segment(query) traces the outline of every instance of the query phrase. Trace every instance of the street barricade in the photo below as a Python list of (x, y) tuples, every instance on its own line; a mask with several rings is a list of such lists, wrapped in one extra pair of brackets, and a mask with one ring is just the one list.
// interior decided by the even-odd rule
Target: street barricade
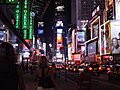
[(77, 85), (77, 90), (91, 90), (91, 75), (90, 75), (87, 73), (83, 72), (79, 74)]

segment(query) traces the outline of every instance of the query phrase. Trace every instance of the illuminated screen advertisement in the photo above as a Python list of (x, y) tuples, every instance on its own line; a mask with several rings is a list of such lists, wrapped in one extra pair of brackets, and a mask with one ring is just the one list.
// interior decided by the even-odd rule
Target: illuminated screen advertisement
[(115, 20), (114, 20), (112, 21), (111, 22), (111, 40), (112, 50), (112, 54), (120, 54), (120, 19), (119, 21)]
[(44, 22), (38, 22), (38, 35), (43, 35), (44, 33)]
[(57, 29), (57, 34), (62, 34), (63, 30), (64, 29)]
[(81, 59), (80, 54), (74, 54), (73, 56), (72, 54), (72, 59), (75, 61), (80, 61)]
[(98, 42), (95, 41), (93, 42), (88, 44), (88, 55), (91, 55), (96, 54), (96, 43)]
[(63, 42), (62, 35), (63, 34), (57, 34), (57, 42)]
[(104, 32), (105, 36), (104, 34), (105, 38), (105, 42), (106, 42), (104, 47), (106, 51), (107, 55), (108, 54), (111, 52), (111, 48), (110, 43), (111, 42), (110, 35), (110, 23), (108, 23), (110, 22), (106, 23), (105, 28), (105, 32), (104, 30), (105, 34)]
[(98, 16), (91, 24), (92, 29), (91, 32), (91, 37), (93, 38), (98, 37), (99, 31), (100, 20), (100, 16)]
[(105, 30), (101, 29), (101, 54), (103, 55), (105, 50), (104, 49), (104, 42), (105, 44), (104, 37), (104, 31)]
[(73, 30), (72, 33), (72, 53), (76, 52), (75, 51), (76, 46), (75, 45), (75, 30)]
[(68, 44), (68, 60), (72, 60), (72, 49), (71, 44)]
[(77, 31), (77, 36), (76, 34), (77, 40), (77, 45), (81, 45), (80, 44), (85, 42), (85, 32), (83, 31)]
[(5, 31), (0, 31), (0, 41), (5, 41), (5, 35), (6, 35)]

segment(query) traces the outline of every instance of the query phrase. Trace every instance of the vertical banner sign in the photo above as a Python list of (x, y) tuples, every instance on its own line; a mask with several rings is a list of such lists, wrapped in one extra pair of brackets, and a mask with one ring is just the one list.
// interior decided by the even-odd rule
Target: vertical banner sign
[(16, 4), (16, 9), (15, 13), (17, 14), (15, 14), (16, 20), (16, 28), (19, 29), (20, 27), (20, 2), (18, 2), (17, 6)]
[(24, 35), (23, 38), (26, 39), (27, 39), (28, 27), (28, 4), (27, 0), (24, 1), (24, 2), (22, 16), (23, 16), (22, 19), (22, 27)]
[(32, 39), (33, 37), (33, 21), (32, 14), (32, 10), (30, 13), (30, 17), (29, 30), (29, 39)]

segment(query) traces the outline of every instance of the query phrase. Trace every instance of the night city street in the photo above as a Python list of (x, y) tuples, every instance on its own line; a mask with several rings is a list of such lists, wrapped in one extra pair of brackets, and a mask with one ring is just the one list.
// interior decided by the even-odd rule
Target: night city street
[(120, 0), (0, 0), (0, 90), (120, 90)]
[[(66, 78), (65, 71), (63, 70), (61, 70), (60, 76), (59, 78), (59, 73), (57, 73), (57, 76), (55, 80), (57, 88), (57, 90), (77, 90), (77, 83), (78, 77), (78, 73), (73, 72), (69, 72), (68, 70), (68, 76), (66, 81)], [(99, 77), (95, 76), (92, 76), (91, 89), (92, 90), (119, 90), (120, 88), (120, 83), (118, 79), (116, 80), (108, 80), (107, 76), (105, 75), (100, 75)], [(26, 90), (36, 90), (37, 84), (37, 82), (35, 80), (34, 75), (32, 75), (29, 73), (25, 74), (24, 76), (26, 84)], [(82, 90), (84, 90), (83, 88)]]

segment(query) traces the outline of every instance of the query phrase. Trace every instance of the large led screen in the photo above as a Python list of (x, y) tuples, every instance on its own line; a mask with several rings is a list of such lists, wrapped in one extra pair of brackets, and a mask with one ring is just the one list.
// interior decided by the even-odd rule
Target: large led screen
[(93, 42), (88, 44), (88, 55), (91, 55), (96, 54), (96, 41)]
[(64, 29), (57, 29), (57, 34), (62, 34), (63, 30)]
[(83, 31), (78, 31), (77, 34), (77, 41), (78, 45), (84, 42), (85, 42), (85, 32)]
[(38, 29), (38, 34), (40, 35), (44, 34), (44, 30), (39, 28)]

